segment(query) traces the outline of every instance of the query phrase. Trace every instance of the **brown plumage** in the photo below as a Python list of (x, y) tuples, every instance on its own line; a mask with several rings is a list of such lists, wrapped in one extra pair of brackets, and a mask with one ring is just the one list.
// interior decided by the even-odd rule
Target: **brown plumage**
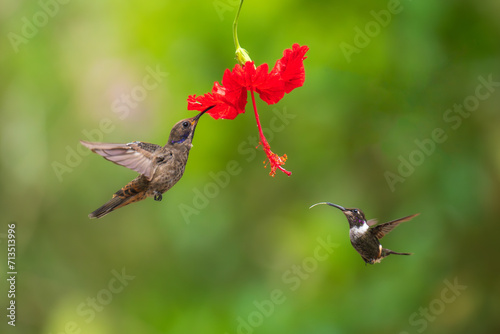
[(162, 194), (167, 191), (177, 183), (184, 173), (196, 126), (201, 115), (213, 107), (209, 107), (194, 117), (182, 120), (175, 124), (170, 133), (169, 139), (165, 146), (142, 142), (134, 142), (126, 144), (116, 144), (79, 141), (86, 147), (110, 161), (138, 172), (140, 175), (114, 194), (112, 199), (96, 210), (89, 214), (89, 218), (100, 218), (112, 211), (129, 204), (151, 197), (158, 201), (162, 201)]

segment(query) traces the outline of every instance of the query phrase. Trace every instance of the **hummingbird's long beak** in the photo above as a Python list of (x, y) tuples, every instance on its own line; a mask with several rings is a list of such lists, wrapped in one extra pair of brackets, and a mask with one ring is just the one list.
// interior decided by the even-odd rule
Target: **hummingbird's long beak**
[(196, 124), (201, 116), (205, 113), (211, 109), (215, 107), (215, 105), (211, 106), (207, 108), (194, 117), (193, 118), (192, 122), (190, 123), (192, 124)]
[(345, 211), (347, 210), (343, 207), (339, 205), (334, 204), (329, 202), (320, 202), (315, 204), (310, 207), (311, 208), (318, 205), (326, 204), (337, 208), (341, 210), (341, 211)]

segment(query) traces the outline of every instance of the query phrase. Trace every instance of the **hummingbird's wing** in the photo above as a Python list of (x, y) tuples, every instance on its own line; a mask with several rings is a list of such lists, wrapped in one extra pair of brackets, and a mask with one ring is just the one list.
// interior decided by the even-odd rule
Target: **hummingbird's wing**
[(151, 180), (157, 165), (153, 163), (153, 155), (156, 150), (161, 149), (161, 146), (155, 144), (140, 142), (134, 142), (126, 144), (116, 144), (81, 141), (79, 142), (94, 152), (102, 156), (106, 159), (119, 165), (126, 167), (139, 173)]
[(369, 226), (376, 225), (378, 223), (378, 219), (371, 219), (367, 221), (367, 225)]
[(416, 214), (412, 215), (401, 218), (385, 223), (376, 226), (372, 228), (372, 230), (375, 235), (378, 239), (380, 239), (390, 232), (397, 226), (401, 223), (405, 222), (410, 220), (420, 214)]

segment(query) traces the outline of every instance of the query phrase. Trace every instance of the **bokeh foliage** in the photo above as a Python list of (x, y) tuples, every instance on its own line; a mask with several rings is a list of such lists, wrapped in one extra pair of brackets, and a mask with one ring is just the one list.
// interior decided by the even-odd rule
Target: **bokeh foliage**
[[(265, 157), (261, 149), (251, 151), (257, 131), (251, 109), (231, 122), (204, 117), (199, 124), (184, 178), (159, 203), (149, 200), (123, 208), (98, 221), (88, 221), (87, 214), (108, 200), (113, 193), (136, 175), (93, 154), (78, 155), (69, 171), (57, 177), (53, 162), (67, 165), (68, 150), (85, 152), (77, 144), (87, 131), (107, 142), (145, 141), (163, 144), (174, 122), (195, 114), (186, 110), (186, 96), (208, 92), (225, 70), (235, 64), (231, 27), (237, 1), (70, 1), (52, 8), (55, 14), (14, 52), (8, 33), (21, 34), (24, 23), (42, 10), (42, 4), (59, 2), (3, 0), (0, 6), (0, 134), (2, 139), (0, 260), (4, 269), (7, 222), (17, 222), (17, 327), (6, 326), (7, 281), (0, 281), (1, 327), (21, 333), (62, 333), (72, 321), (82, 333), (238, 333), (238, 316), (247, 320), (276, 289), (283, 292), (282, 298), (252, 331), (256, 333), (498, 333), (499, 267), (500, 91), (497, 85), (467, 117), (446, 121), (447, 111), (475, 95), (482, 78), (500, 82), (500, 6), (496, 0), (474, 1), (400, 1), (402, 10), (347, 59), (340, 46), (344, 43), (355, 46), (358, 27), (362, 30), (393, 1), (245, 1), (239, 27), (240, 41), (256, 63), (273, 63), (294, 43), (309, 46), (305, 84), (274, 106), (258, 104), (263, 126), (271, 129), (271, 119), (278, 117), (268, 138), (275, 152), (289, 157), (285, 167), (294, 173), (289, 179), (281, 172), (271, 179), (261, 164)], [(329, 207), (307, 208), (318, 201), (331, 201), (345, 206), (362, 208), (368, 217), (385, 221), (418, 212), (422, 215), (383, 238), (384, 247), (416, 253), (410, 257), (390, 257), (377, 266), (366, 266), (349, 244), (347, 222), (341, 213)], [(135, 278), (91, 319), (78, 313), (78, 306), (101, 293), (121, 268)], [(416, 158), (420, 149), (414, 141), (426, 141), (438, 127), (447, 135), (410, 173), (390, 189), (385, 172), (399, 173), (400, 159)], [(123, 117), (113, 105), (143, 82), (149, 67), (169, 74)], [(286, 279), (293, 267), (311, 260), (320, 237), (336, 244), (336, 249), (293, 286)], [(442, 291), (455, 280), (468, 287), (451, 303), (440, 304)], [(235, 160), (239, 171), (217, 186), (213, 175), (219, 175)], [(431, 306), (430, 318), (413, 314)], [(105, 133), (99, 129), (103, 119), (110, 122)], [(183, 209), (189, 206), (197, 211), (188, 217)], [(284, 121), (276, 115), (292, 115)], [(205, 202), (198, 194), (208, 192)]]

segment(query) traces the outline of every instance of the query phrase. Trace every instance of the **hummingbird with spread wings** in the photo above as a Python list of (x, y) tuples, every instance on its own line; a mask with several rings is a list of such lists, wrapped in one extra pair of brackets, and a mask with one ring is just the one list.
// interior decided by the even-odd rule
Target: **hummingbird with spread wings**
[(138, 172), (140, 175), (116, 192), (110, 200), (102, 206), (89, 214), (89, 218), (101, 218), (112, 211), (132, 203), (140, 201), (152, 196), (155, 201), (162, 201), (162, 195), (176, 184), (183, 175), (197, 124), (201, 116), (214, 106), (210, 106), (194, 117), (182, 120), (175, 124), (170, 133), (167, 143), (163, 147), (155, 144), (137, 141), (125, 144), (104, 143), (81, 141), (81, 144), (110, 161)]
[(366, 220), (364, 213), (360, 209), (354, 208), (345, 208), (339, 205), (327, 202), (313, 204), (310, 208), (323, 203), (341, 210), (347, 218), (349, 224), (350, 230), (349, 234), (351, 243), (354, 248), (361, 256), (365, 262), (371, 264), (378, 263), (384, 258), (392, 254), (399, 255), (411, 255), (411, 253), (400, 253), (382, 247), (379, 240), (390, 232), (401, 223), (408, 221), (420, 214), (415, 214), (377, 225), (377, 220), (375, 219)]

